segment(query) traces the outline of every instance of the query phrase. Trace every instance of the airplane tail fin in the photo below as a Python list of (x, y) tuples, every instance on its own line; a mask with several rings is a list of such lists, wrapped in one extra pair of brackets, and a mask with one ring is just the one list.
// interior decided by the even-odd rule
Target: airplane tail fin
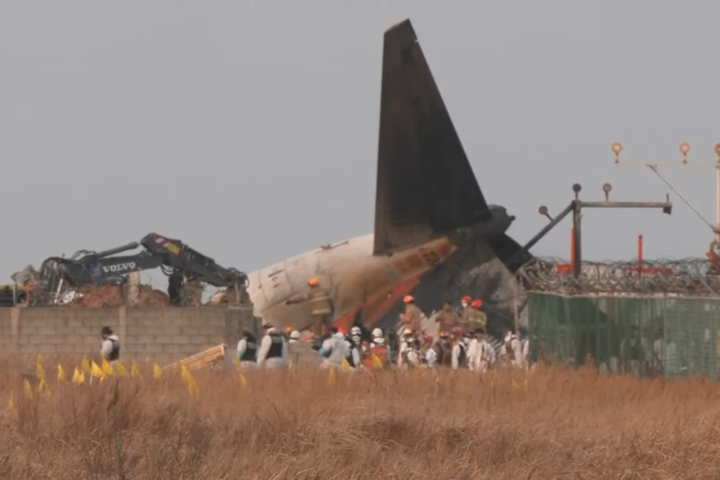
[(376, 201), (374, 254), (383, 254), (424, 242), (452, 230), (490, 219), (491, 214), (417, 39), (410, 21), (406, 20), (385, 31), (384, 42)]

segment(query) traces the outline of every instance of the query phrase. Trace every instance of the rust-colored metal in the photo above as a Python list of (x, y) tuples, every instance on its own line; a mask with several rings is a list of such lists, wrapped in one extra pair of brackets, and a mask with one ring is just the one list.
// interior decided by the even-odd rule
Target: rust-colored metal
[(638, 276), (642, 278), (643, 262), (643, 235), (639, 235), (638, 238), (637, 244), (638, 254)]
[(576, 254), (575, 247), (575, 230), (573, 227), (571, 230), (570, 255), (570, 265), (571, 271), (575, 271)]

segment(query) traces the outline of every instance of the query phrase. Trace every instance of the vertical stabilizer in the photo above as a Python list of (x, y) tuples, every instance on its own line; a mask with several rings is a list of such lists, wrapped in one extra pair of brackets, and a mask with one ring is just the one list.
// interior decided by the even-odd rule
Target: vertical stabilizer
[(374, 254), (382, 254), (421, 243), (444, 233), (491, 218), (488, 207), (419, 44), (410, 20), (406, 20), (385, 31), (384, 42), (376, 200)]

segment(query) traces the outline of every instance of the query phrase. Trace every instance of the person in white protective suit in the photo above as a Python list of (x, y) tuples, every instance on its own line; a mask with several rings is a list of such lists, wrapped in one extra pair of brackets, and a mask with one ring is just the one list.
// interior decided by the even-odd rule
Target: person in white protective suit
[(478, 371), (482, 354), (479, 340), (481, 329), (477, 327), (472, 333), (469, 341), (466, 346), (467, 350), (467, 359), (468, 369), (473, 372)]
[(348, 346), (349, 354), (346, 359), (351, 368), (354, 370), (361, 368), (361, 358), (360, 353), (361, 345), (356, 343), (353, 339), (353, 335), (346, 335), (345, 340)]
[(258, 353), (257, 361), (258, 367), (265, 368), (280, 368), (287, 367), (288, 359), (288, 344), (282, 331), (280, 331), (267, 324), (262, 327), (267, 331), (262, 339)]
[(239, 363), (240, 369), (251, 369), (257, 367), (258, 347), (255, 336), (250, 331), (243, 331), (240, 339), (237, 345), (237, 356)]
[(464, 341), (464, 335), (462, 329), (458, 327), (453, 329), (453, 335), (451, 353), (451, 370), (457, 370), (466, 365), (467, 353)]
[(508, 331), (504, 340), (505, 342), (505, 351), (508, 357), (510, 365), (517, 368), (522, 368), (524, 364), (523, 359), (522, 344), (513, 331)]
[(408, 346), (404, 353), (405, 353), (405, 357), (404, 364), (405, 368), (416, 368), (420, 367), (423, 362), (423, 359), (421, 349), (422, 348), (421, 343), (419, 339), (413, 339), (408, 342)]
[(429, 368), (434, 368), (437, 361), (437, 354), (433, 344), (434, 344), (434, 340), (433, 336), (429, 334), (425, 334), (423, 340), (424, 338), (424, 343), (421, 349), (421, 363), (424, 367)]
[(356, 348), (361, 348), (362, 344), (362, 332), (360, 327), (358, 326), (353, 326), (350, 331), (350, 337), (355, 345), (358, 347)]
[(397, 361), (397, 367), (403, 367), (406, 365), (407, 353), (411, 349), (411, 345), (413, 338), (413, 332), (409, 329), (405, 329), (402, 333), (402, 338), (400, 343)]
[(330, 331), (330, 335), (327, 339), (323, 341), (322, 345), (318, 352), (318, 353), (323, 359), (320, 368), (340, 368), (342, 365), (342, 361), (351, 355), (349, 344), (345, 339), (344, 335), (338, 331), (337, 327), (331, 327)]
[(372, 338), (370, 348), (377, 347), (386, 347), (386, 341), (383, 334), (382, 330), (379, 328), (375, 328), (372, 332)]
[(479, 338), (478, 351), (479, 349), (479, 360), (477, 366), (477, 370), (479, 373), (483, 373), (489, 370), (496, 363), (496, 354), (495, 349), (491, 343), (490, 343), (484, 330), (481, 330)]

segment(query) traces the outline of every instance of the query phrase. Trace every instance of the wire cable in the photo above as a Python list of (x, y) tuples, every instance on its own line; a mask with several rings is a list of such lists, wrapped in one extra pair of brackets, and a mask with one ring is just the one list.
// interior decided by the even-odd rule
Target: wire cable
[(715, 232), (715, 227), (694, 207), (690, 203), (686, 198), (665, 179), (659, 172), (655, 165), (648, 165), (648, 167), (681, 199), (702, 221), (708, 225), (713, 232)]

